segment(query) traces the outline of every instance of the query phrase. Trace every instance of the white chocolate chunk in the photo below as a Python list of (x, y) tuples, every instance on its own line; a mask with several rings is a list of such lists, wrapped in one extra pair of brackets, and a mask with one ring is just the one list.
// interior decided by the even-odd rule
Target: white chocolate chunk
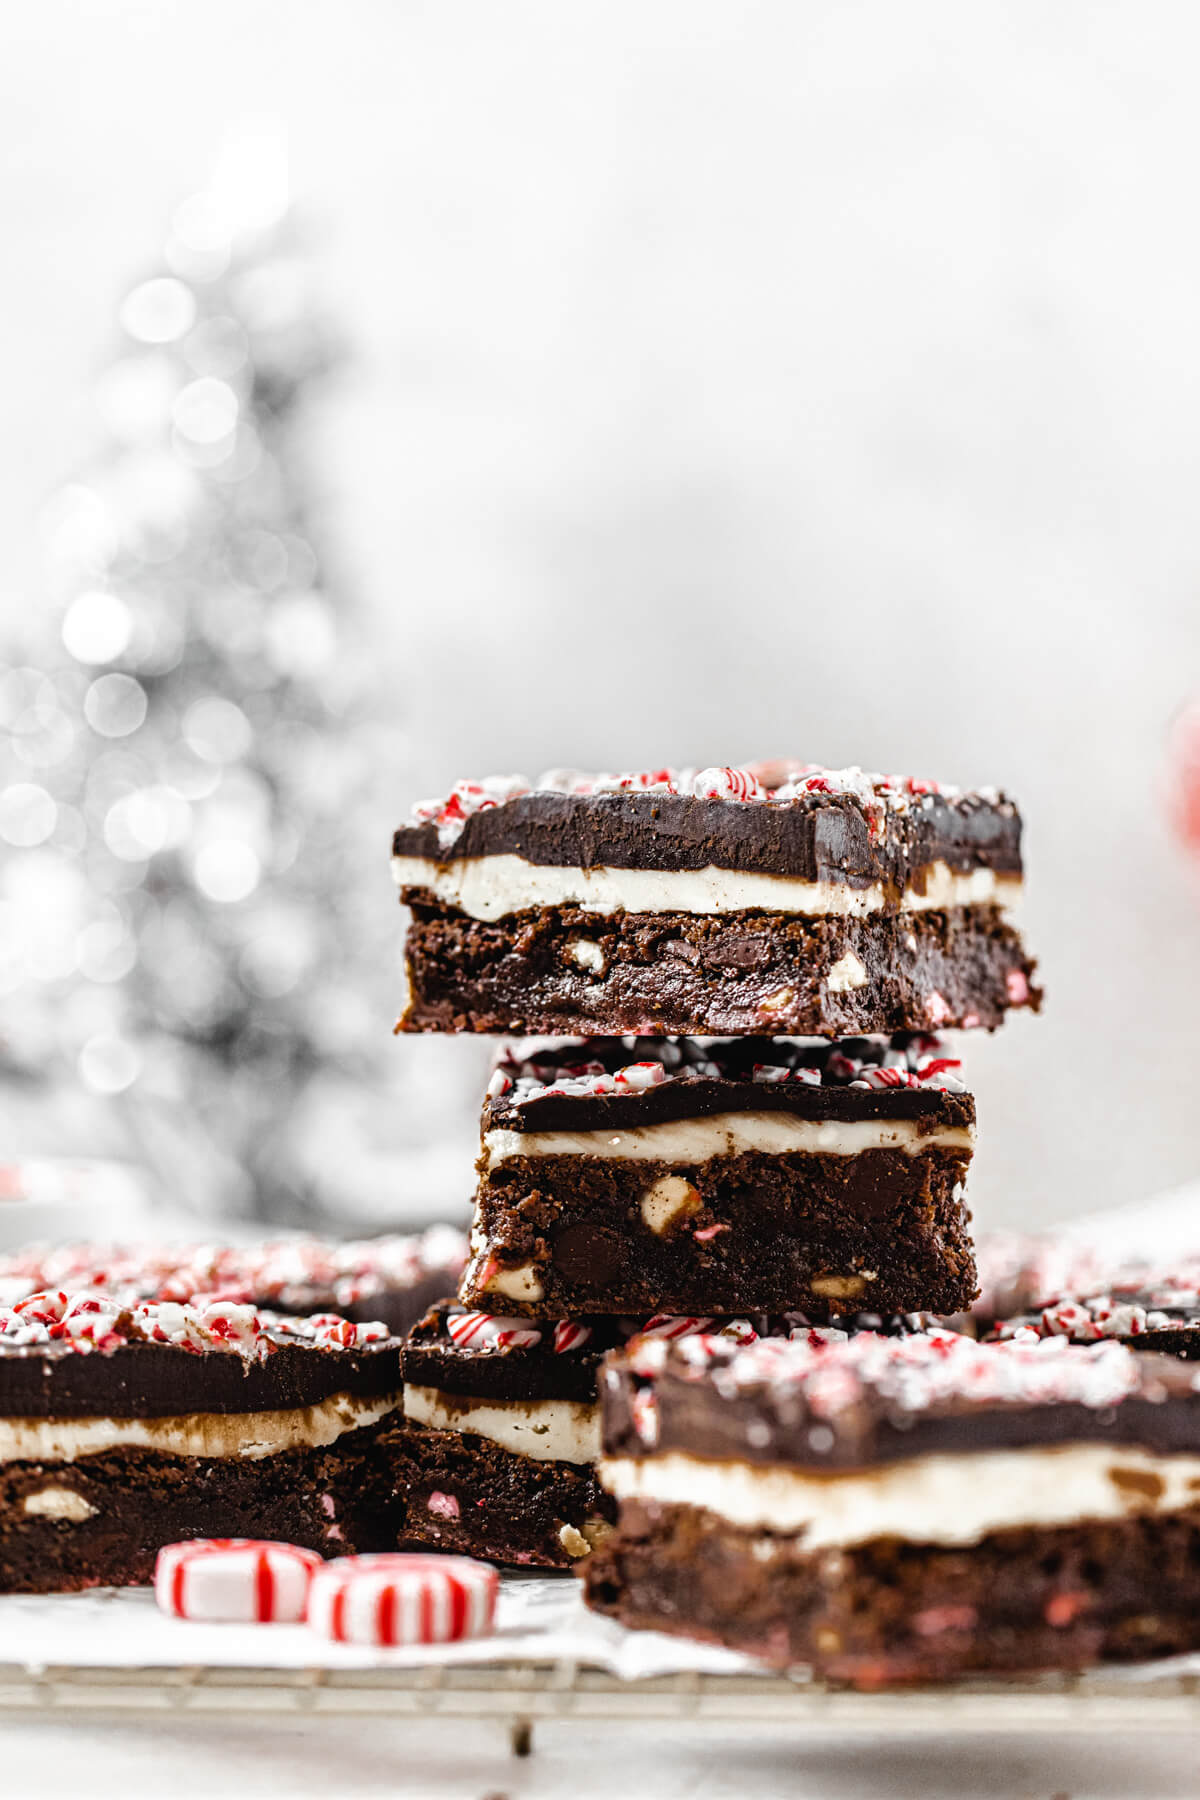
[(864, 1271), (859, 1274), (846, 1276), (814, 1276), (810, 1283), (813, 1292), (825, 1298), (842, 1300), (857, 1299), (865, 1293), (868, 1281), (876, 1279), (876, 1273), (869, 1271)]
[(577, 1528), (569, 1524), (564, 1524), (558, 1534), (559, 1540), (565, 1552), (572, 1557), (579, 1558), (587, 1555), (591, 1547)]
[(533, 1302), (543, 1299), (543, 1286), (535, 1264), (530, 1263), (513, 1269), (498, 1269), (483, 1285), (487, 1292), (501, 1294), (516, 1301)]
[(606, 967), (606, 960), (601, 946), (592, 940), (580, 937), (570, 939), (566, 947), (571, 960), (579, 967), (602, 975)]
[(97, 1514), (97, 1509), (78, 1493), (60, 1486), (49, 1486), (25, 1496), (22, 1509), (26, 1515), (74, 1523), (80, 1523)]
[(664, 1234), (675, 1220), (699, 1209), (701, 1201), (698, 1191), (685, 1177), (674, 1175), (659, 1177), (643, 1194), (639, 1206), (646, 1226), (657, 1235)]
[(852, 951), (848, 951), (831, 968), (826, 979), (826, 990), (831, 993), (841, 993), (859, 988), (867, 984), (868, 976), (865, 966)]

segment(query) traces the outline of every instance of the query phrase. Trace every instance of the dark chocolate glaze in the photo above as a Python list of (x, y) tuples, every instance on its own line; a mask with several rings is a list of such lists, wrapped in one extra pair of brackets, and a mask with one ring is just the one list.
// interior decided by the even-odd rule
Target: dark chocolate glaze
[[(1106, 1409), (1061, 1401), (1038, 1403), (958, 1400), (921, 1411), (906, 1411), (873, 1392), (829, 1417), (809, 1410), (802, 1386), (757, 1384), (725, 1394), (710, 1380), (674, 1361), (653, 1381), (658, 1427), (654, 1453), (677, 1451), (706, 1461), (731, 1459), (765, 1465), (782, 1463), (828, 1472), (900, 1461), (940, 1451), (963, 1453), (997, 1449), (1025, 1449), (1082, 1442), (1141, 1447), (1157, 1455), (1200, 1451), (1200, 1400), (1189, 1367), (1168, 1356), (1142, 1358), (1140, 1388)], [(638, 1389), (648, 1386), (618, 1355), (607, 1360), (601, 1375), (605, 1455), (645, 1457), (648, 1448), (634, 1427), (633, 1402)]]
[(905, 812), (888, 812), (886, 829), (873, 841), (862, 806), (849, 794), (813, 794), (795, 800), (742, 802), (653, 793), (570, 795), (541, 790), (472, 815), (452, 845), (441, 847), (435, 824), (400, 827), (393, 836), (393, 854), (445, 863), (510, 853), (539, 866), (604, 867), (674, 871), (719, 868), (865, 886), (881, 881), (898, 889), (921, 886), (921, 871), (938, 860), (961, 872), (983, 867), (1014, 876), (1021, 873), (1021, 818), (1015, 806), (1005, 798), (930, 795), (913, 800)]
[[(973, 1096), (934, 1088), (863, 1089), (825, 1079), (820, 1086), (796, 1080), (754, 1081), (755, 1064), (824, 1067), (837, 1050), (879, 1062), (882, 1045), (851, 1039), (830, 1045), (794, 1044), (766, 1037), (748, 1037), (716, 1045), (679, 1040), (686, 1057), (694, 1054), (720, 1066), (719, 1076), (701, 1075), (686, 1060), (657, 1085), (625, 1094), (535, 1094), (515, 1101), (511, 1093), (484, 1101), (482, 1129), (523, 1132), (619, 1130), (734, 1112), (779, 1112), (812, 1121), (917, 1120), (927, 1129), (972, 1125), (976, 1119)], [(662, 1039), (597, 1038), (554, 1052), (562, 1063), (599, 1061), (611, 1072), (634, 1062), (663, 1059)]]
[(368, 1399), (400, 1391), (402, 1342), (390, 1337), (353, 1351), (299, 1343), (285, 1343), (262, 1361), (247, 1361), (234, 1352), (216, 1350), (197, 1354), (170, 1344), (131, 1342), (111, 1352), (84, 1352), (62, 1344), (11, 1346), (0, 1340), (0, 1417), (55, 1418), (109, 1417), (146, 1419), (204, 1413), (235, 1414), (307, 1407), (343, 1392)]
[[(579, 1349), (560, 1352), (554, 1350), (554, 1323), (537, 1322), (543, 1334), (540, 1344), (507, 1348), (458, 1346), (445, 1328), (448, 1314), (464, 1310), (456, 1302), (447, 1300), (432, 1308), (412, 1330), (404, 1346), (403, 1371), (406, 1382), (473, 1399), (516, 1400), (560, 1399), (587, 1402), (596, 1398), (598, 1369), (606, 1353), (625, 1344), (646, 1321), (625, 1317), (593, 1316), (580, 1320), (592, 1334)], [(861, 1329), (897, 1336), (923, 1329), (926, 1322), (918, 1315), (895, 1315), (883, 1320), (876, 1314), (853, 1314), (837, 1318), (832, 1323), (852, 1334)], [(814, 1327), (801, 1313), (774, 1316), (752, 1315), (746, 1320), (759, 1335), (787, 1335)], [(717, 1319), (712, 1329), (719, 1331), (723, 1320)]]
[(445, 1393), (492, 1400), (562, 1399), (587, 1403), (596, 1398), (598, 1368), (605, 1352), (624, 1343), (640, 1323), (605, 1317), (588, 1318), (591, 1337), (578, 1350), (554, 1351), (554, 1322), (535, 1322), (542, 1333), (541, 1343), (506, 1348), (457, 1346), (446, 1331), (447, 1314), (463, 1309), (450, 1300), (432, 1308), (410, 1333), (404, 1347), (402, 1365), (405, 1380), (413, 1385), (436, 1388)]

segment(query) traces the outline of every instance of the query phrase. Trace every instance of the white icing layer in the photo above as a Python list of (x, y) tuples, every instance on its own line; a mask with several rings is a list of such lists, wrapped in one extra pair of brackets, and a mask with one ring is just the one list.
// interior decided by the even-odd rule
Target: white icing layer
[(0, 1462), (23, 1460), (66, 1462), (118, 1448), (139, 1447), (179, 1456), (261, 1458), (287, 1450), (326, 1447), (348, 1432), (373, 1423), (401, 1407), (399, 1393), (369, 1399), (342, 1393), (308, 1407), (237, 1414), (200, 1413), (152, 1419), (76, 1418), (0, 1418)]
[(515, 1453), (537, 1460), (557, 1460), (589, 1465), (598, 1459), (601, 1447), (599, 1405), (558, 1399), (533, 1401), (497, 1400), (445, 1395), (442, 1390), (409, 1384), (405, 1389), (404, 1410), (407, 1418), (436, 1429), (478, 1434)]
[(1137, 1449), (1079, 1443), (1049, 1448), (935, 1454), (890, 1465), (833, 1473), (731, 1461), (711, 1462), (677, 1453), (644, 1459), (609, 1459), (599, 1464), (601, 1483), (618, 1499), (643, 1499), (703, 1508), (739, 1527), (801, 1534), (804, 1550), (845, 1547), (892, 1535), (916, 1543), (970, 1545), (992, 1532), (1019, 1527), (1058, 1526), (1200, 1507), (1200, 1456), (1157, 1457)]
[(622, 1131), (570, 1132), (519, 1132), (498, 1129), (485, 1133), (482, 1144), (487, 1171), (515, 1157), (582, 1155), (631, 1160), (655, 1160), (692, 1167), (712, 1157), (755, 1151), (771, 1154), (802, 1152), (853, 1155), (871, 1149), (896, 1149), (915, 1154), (931, 1147), (971, 1150), (975, 1141), (973, 1127), (947, 1127), (924, 1133), (916, 1120), (817, 1121), (775, 1112), (738, 1112), (654, 1124)]
[[(762, 909), (807, 915), (865, 916), (883, 909), (888, 898), (882, 883), (859, 889), (840, 882), (810, 882), (795, 877), (757, 872), (737, 872), (710, 866), (698, 871), (566, 867), (533, 864), (507, 853), (440, 863), (426, 858), (398, 856), (391, 860), (397, 885), (423, 888), (473, 918), (490, 922), (526, 908), (572, 905), (597, 914), (672, 912), (706, 915)], [(924, 893), (907, 888), (899, 901), (902, 911), (918, 911), (990, 903), (1009, 904), (1020, 898), (1021, 878), (982, 868), (963, 874), (938, 861), (927, 869)]]

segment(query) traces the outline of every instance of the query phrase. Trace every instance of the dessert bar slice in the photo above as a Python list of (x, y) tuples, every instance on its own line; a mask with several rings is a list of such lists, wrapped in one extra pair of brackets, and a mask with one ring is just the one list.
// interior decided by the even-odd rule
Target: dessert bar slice
[(585, 1556), (606, 1536), (616, 1505), (597, 1483), (595, 1467), (601, 1448), (597, 1375), (604, 1353), (638, 1333), (652, 1338), (725, 1333), (745, 1342), (770, 1329), (789, 1331), (793, 1321), (741, 1320), (664, 1316), (640, 1320), (605, 1317), (541, 1322), (474, 1312), (448, 1301), (432, 1309), (410, 1334), (404, 1350), (405, 1422), (386, 1431), (379, 1442), (392, 1468), (396, 1503), (405, 1510), (404, 1541), (506, 1564), (569, 1567)]
[(600, 1446), (597, 1371), (605, 1350), (624, 1342), (634, 1327), (609, 1318), (541, 1323), (471, 1311), (449, 1301), (431, 1310), (410, 1334), (404, 1350), (405, 1422), (385, 1432), (381, 1446), (392, 1470), (396, 1501), (405, 1510), (404, 1541), (506, 1564), (567, 1567), (590, 1551), (606, 1530), (616, 1508), (596, 1483), (595, 1466)]
[(966, 792), (925, 782), (784, 762), (736, 769), (662, 770), (611, 777), (552, 771), (531, 788), (520, 776), (458, 783), (447, 799), (422, 804), (393, 838), (393, 872), (412, 915), (406, 941), (410, 996), (400, 1029), (479, 1032), (801, 1033), (826, 1037), (956, 1025), (995, 1027), (1011, 1007), (1039, 1006), (1033, 966), (1004, 910), (1021, 890), (1020, 817), (1014, 803), (993, 790)]
[(1190, 1366), (1109, 1343), (1088, 1348), (1057, 1342), (981, 1344), (948, 1333), (826, 1342), (814, 1335), (740, 1346), (701, 1336), (674, 1344), (637, 1341), (609, 1361), (602, 1376), (604, 1456), (600, 1479), (621, 1505), (617, 1529), (585, 1568), (589, 1603), (623, 1622), (726, 1643), (781, 1665), (806, 1661), (825, 1677), (873, 1686), (986, 1671), (1079, 1668), (1098, 1661), (1155, 1657), (1200, 1647), (1200, 1398)]
[(125, 1304), (109, 1295), (57, 1291), (37, 1294), (0, 1311), (0, 1591), (45, 1592), (151, 1581), (158, 1548), (191, 1537), (246, 1537), (291, 1542), (327, 1556), (394, 1547), (396, 1530), (374, 1450), (382, 1423), (400, 1406), (401, 1344), (383, 1325), (356, 1324), (331, 1316), (288, 1318), (225, 1302)]
[(515, 1052), (495, 1071), (484, 1107), (472, 1250), (459, 1295), (469, 1305), (540, 1314), (771, 1313), (799, 1309), (818, 1317), (850, 1311), (951, 1313), (970, 1304), (976, 1282), (963, 1191), (974, 1139), (975, 1107), (937, 1038), (907, 1036), (826, 1044), (750, 1038), (726, 1041), (603, 1039)]

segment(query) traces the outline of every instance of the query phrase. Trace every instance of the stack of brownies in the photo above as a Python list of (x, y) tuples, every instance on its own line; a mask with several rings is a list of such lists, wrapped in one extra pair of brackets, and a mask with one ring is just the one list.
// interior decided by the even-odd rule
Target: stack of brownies
[(412, 916), (407, 943), (410, 1000), (401, 1029), (552, 1035), (507, 1045), (484, 1098), (471, 1254), (455, 1301), (435, 1307), (411, 1334), (403, 1358), (406, 1424), (385, 1436), (412, 1541), (511, 1562), (564, 1566), (610, 1541), (593, 1566), (614, 1567), (616, 1494), (600, 1481), (599, 1364), (613, 1348), (721, 1344), (729, 1351), (868, 1325), (883, 1333), (916, 1329), (912, 1314), (965, 1312), (978, 1285), (963, 1192), (974, 1139), (975, 1106), (935, 1030), (998, 1026), (1009, 1009), (1039, 1005), (1032, 965), (1004, 911), (1021, 889), (1020, 815), (1005, 796), (785, 762), (749, 767), (594, 777), (555, 771), (532, 786), (517, 778), (462, 783), (394, 835), (394, 873)]

